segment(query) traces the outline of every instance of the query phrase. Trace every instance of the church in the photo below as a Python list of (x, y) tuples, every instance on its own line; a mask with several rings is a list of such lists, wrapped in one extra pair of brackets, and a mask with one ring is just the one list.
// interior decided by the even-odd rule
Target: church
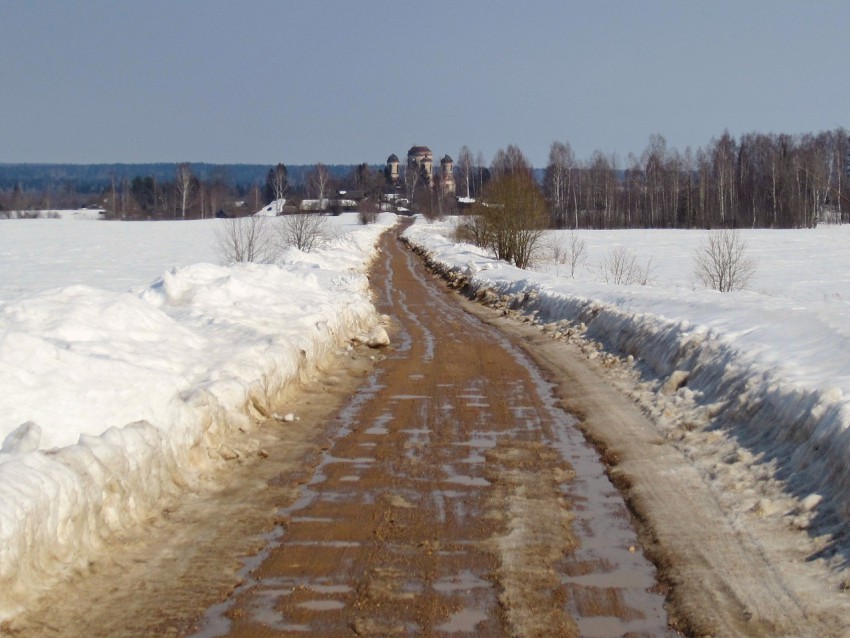
[[(414, 145), (409, 150), (407, 154), (407, 170), (421, 171), (425, 176), (430, 187), (435, 187), (435, 177), (433, 167), (433, 153), (429, 147)], [(440, 161), (440, 169), (436, 181), (442, 196), (454, 196), (456, 191), (456, 184), (453, 173), (453, 160), (447, 153)], [(398, 186), (401, 179), (399, 157), (393, 153), (387, 158), (386, 174), (392, 186)]]

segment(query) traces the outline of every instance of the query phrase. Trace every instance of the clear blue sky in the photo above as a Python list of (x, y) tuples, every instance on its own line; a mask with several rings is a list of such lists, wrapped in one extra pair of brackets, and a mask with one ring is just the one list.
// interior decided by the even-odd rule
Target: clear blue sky
[(513, 2), (430, 2), (203, 0), (76, 1), (0, 0), (0, 162), (106, 162), (201, 161), (221, 163), (382, 163), (391, 152), (403, 155), (412, 144), (429, 145), (436, 155), (455, 155), (464, 143), (490, 160), (497, 148), (516, 143), (537, 166), (545, 165), (552, 140), (569, 141), (582, 160), (598, 149), (621, 157), (642, 152), (653, 132), (664, 136), (669, 147), (703, 146), (726, 129), (736, 136), (749, 131), (803, 133), (850, 126), (850, 1), (722, 0), (705, 1), (605, 0)]

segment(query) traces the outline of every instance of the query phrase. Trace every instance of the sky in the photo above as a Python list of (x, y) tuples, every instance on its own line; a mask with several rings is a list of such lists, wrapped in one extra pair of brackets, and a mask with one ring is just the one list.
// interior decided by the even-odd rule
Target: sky
[(574, 0), (433, 2), (218, 0), (141, 0), (134, 2), (79, 0), (0, 0), (0, 163), (200, 162), (225, 163), (383, 163), (391, 152), (403, 156), (411, 145), (428, 145), (436, 156), (456, 155), (464, 144), (489, 162), (498, 149), (515, 143), (538, 168), (545, 165), (553, 141), (569, 142), (579, 160), (598, 150), (625, 160), (631, 152), (639, 156), (653, 134), (663, 135), (669, 148), (701, 147), (727, 130), (736, 137), (751, 131), (798, 134), (850, 126), (850, 1), (722, 0), (699, 2), (653, 0)]

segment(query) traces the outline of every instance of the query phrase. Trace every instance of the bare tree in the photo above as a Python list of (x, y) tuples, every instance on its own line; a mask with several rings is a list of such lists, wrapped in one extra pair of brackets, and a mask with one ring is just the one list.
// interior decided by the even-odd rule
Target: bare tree
[(249, 196), (252, 203), (252, 211), (258, 211), (261, 207), (262, 190), (259, 184), (255, 183), (251, 187), (249, 191)]
[(484, 187), (489, 181), (491, 177), (489, 170), (486, 167), (486, 161), (483, 152), (479, 151), (476, 155), (473, 185), (474, 197), (478, 197), (483, 193)]
[(224, 219), (216, 230), (216, 236), (220, 259), (225, 264), (250, 262), (263, 263), (273, 263), (277, 257), (278, 249), (270, 220), (266, 217), (253, 215), (249, 217)]
[(624, 246), (616, 246), (602, 262), (600, 269), (605, 282), (617, 285), (631, 285), (635, 284), (648, 285), (653, 270), (651, 257), (644, 265), (640, 263), (635, 252)]
[(545, 200), (530, 171), (520, 169), (513, 173), (509, 172), (503, 173), (488, 184), (483, 194), (482, 200), (473, 207), (473, 214), (479, 218), (475, 223), (476, 227), (475, 232), (488, 243), (496, 258), (510, 262), (520, 268), (526, 268), (538, 255), (548, 219)]
[(181, 218), (185, 219), (187, 209), (188, 209), (195, 191), (195, 184), (194, 177), (190, 163), (180, 163), (177, 167), (176, 189), (181, 212)]
[(568, 209), (572, 192), (571, 178), (575, 167), (575, 158), (569, 143), (553, 142), (550, 148), (549, 159), (544, 178), (544, 186), (547, 199), (550, 205), (552, 220), (556, 228), (564, 228), (567, 224)]
[(226, 167), (221, 167), (213, 170), (212, 174), (209, 181), (205, 186), (206, 198), (207, 203), (206, 208), (202, 207), (201, 214), (203, 218), (208, 212), (210, 217), (214, 217), (219, 210), (223, 210), (226, 204), (225, 203), (228, 198), (230, 190), (228, 186), (228, 176)]
[(358, 206), (358, 220), (361, 225), (367, 225), (376, 222), (380, 211), (380, 206), (379, 202), (372, 201), (367, 199), (360, 202)]
[(405, 191), (407, 199), (411, 202), (413, 202), (421, 181), (422, 181), (422, 171), (414, 164), (406, 167), (404, 174)]
[(703, 243), (695, 251), (693, 256), (694, 264), (694, 274), (708, 287), (721, 292), (727, 292), (745, 288), (755, 275), (758, 260), (748, 255), (748, 245), (737, 230), (724, 229), (710, 232)]
[(289, 188), (288, 177), (288, 170), (284, 164), (280, 163), (269, 171), (267, 177), (266, 186), (267, 196), (274, 202), (276, 207), (275, 211), (277, 215), (281, 214)]
[(494, 157), (492, 164), (492, 174), (494, 178), (520, 173), (532, 174), (532, 166), (530, 162), (516, 145), (511, 144), (505, 149), (498, 149)]
[(483, 217), (479, 215), (465, 215), (459, 221), (454, 230), (454, 240), (459, 243), (467, 243), (472, 244), (480, 248), (490, 248), (490, 242), (488, 226)]
[(575, 273), (578, 266), (584, 259), (586, 255), (586, 243), (578, 234), (575, 230), (571, 230), (568, 235), (558, 234), (554, 235), (553, 240), (550, 247), (552, 259), (559, 265), (568, 265), (571, 278), (575, 278)]
[(464, 197), (472, 197), (474, 174), (473, 176), (474, 166), (474, 162), (472, 153), (468, 146), (464, 145), (460, 150), (457, 163), (458, 171), (458, 184), (460, 187), (460, 191)]
[(281, 217), (276, 223), (277, 239), (281, 248), (294, 247), (304, 252), (310, 252), (325, 242), (330, 238), (329, 224), (326, 216), (316, 213), (300, 213)]
[(331, 176), (326, 166), (322, 163), (318, 163), (315, 168), (310, 174), (308, 178), (308, 191), (311, 196), (321, 201), (325, 200), (328, 196), (330, 192)]

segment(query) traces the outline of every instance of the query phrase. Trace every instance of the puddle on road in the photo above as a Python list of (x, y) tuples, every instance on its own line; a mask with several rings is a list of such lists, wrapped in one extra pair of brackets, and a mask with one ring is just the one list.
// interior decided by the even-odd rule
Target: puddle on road
[(387, 426), (395, 417), (391, 412), (387, 412), (374, 419), (372, 423), (372, 426), (365, 431), (366, 434), (375, 435), (384, 435), (389, 433)]
[[(551, 421), (553, 437), (549, 442), (576, 471), (577, 479), (563, 486), (564, 495), (574, 504), (574, 524), (582, 544), (566, 562), (581, 564), (582, 570), (563, 575), (561, 581), (570, 594), (566, 610), (576, 619), (581, 635), (590, 638), (615, 638), (631, 633), (638, 635), (675, 636), (667, 628), (662, 596), (648, 591), (655, 586), (654, 569), (641, 553), (628, 550), (638, 542), (630, 526), (628, 512), (607, 477), (595, 451), (587, 445), (571, 417), (556, 406), (551, 387), (532, 363), (506, 339), (494, 332), (495, 338), (529, 373)], [(442, 523), (452, 516), (461, 521), (480, 514), (471, 495), (490, 485), (490, 481), (474, 473), (486, 460), (480, 452), (495, 447), (501, 437), (520, 437), (544, 428), (539, 415), (530, 406), (525, 386), (518, 382), (509, 391), (509, 412), (515, 423), (512, 429), (498, 433), (488, 430), (491, 406), (481, 389), (473, 382), (454, 397), (461, 404), (478, 410), (472, 418), (480, 428), (468, 439), (452, 445), (469, 447), (470, 455), (462, 461), (468, 474), (456, 472), (451, 465), (440, 466), (446, 476), (437, 486), (455, 485), (459, 489), (424, 489), (433, 504), (434, 516)], [(317, 598), (297, 603), (300, 607), (316, 612), (341, 610), (346, 604), (337, 598), (319, 599), (323, 595), (344, 598), (353, 591), (349, 585), (254, 579), (250, 572), (281, 544), (283, 530), (277, 527), (263, 552), (247, 560), (240, 573), (243, 582), (229, 599), (209, 611), (198, 638), (215, 638), (229, 632), (230, 622), (226, 615), (236, 597), (249, 588), (268, 588), (266, 594), (255, 599), (254, 618), (274, 630), (291, 632), (312, 631), (307, 625), (285, 624), (285, 618), (274, 608), (275, 602), (290, 594), (296, 586), (312, 591)], [(437, 593), (460, 597), (461, 608), (434, 629), (444, 633), (472, 633), (480, 623), (488, 621), (495, 611), (476, 597), (492, 590), (494, 584), (469, 569), (435, 579), (429, 586)], [(347, 463), (358, 469), (371, 467), (374, 458), (337, 459), (325, 451), (311, 481), (302, 487), (298, 501), (280, 512), (285, 518), (317, 501), (341, 502), (361, 499), (374, 504), (377, 495), (367, 492), (319, 492), (317, 485), (327, 481), (326, 470), (330, 464)], [(340, 440), (356, 430), (377, 436), (388, 435), (391, 413), (382, 413), (380, 417), (359, 424), (363, 406), (385, 387), (379, 384), (382, 372), (379, 367), (340, 413), (340, 425), (330, 440)], [(422, 401), (423, 410), (433, 400), (437, 410), (449, 419), (454, 407), (442, 396), (435, 400), (425, 395), (403, 393), (390, 396), (389, 402)], [(436, 549), (436, 556), (462, 558), (466, 542), (471, 551), (478, 550), (477, 542), (458, 541), (450, 548)], [(335, 548), (361, 547), (357, 541), (290, 541), (293, 545)], [(431, 432), (423, 427), (404, 430), (412, 449), (428, 442)], [(413, 346), (409, 331), (403, 329), (398, 337), (400, 343), (387, 358), (401, 358)], [(402, 595), (423, 595), (423, 584), (411, 582), (399, 588)], [(425, 334), (426, 362), (434, 358), (434, 336), (420, 325)], [(331, 518), (292, 517), (293, 521), (331, 523)], [(355, 483), (360, 477), (346, 473), (338, 481)], [(416, 322), (402, 294), (400, 303)], [(360, 446), (373, 449), (377, 443), (364, 441)], [(452, 389), (456, 384), (438, 384), (437, 388)], [(412, 507), (420, 504), (414, 496), (409, 501)], [(399, 552), (410, 548), (387, 548)], [(424, 375), (409, 375), (416, 381)]]
[(284, 533), (283, 527), (278, 525), (269, 532), (261, 536), (264, 545), (260, 552), (252, 556), (244, 558), (242, 567), (237, 571), (237, 577), (240, 583), (225, 600), (209, 608), (205, 614), (197, 632), (190, 634), (188, 638), (217, 638), (227, 635), (230, 631), (232, 623), (227, 614), (234, 605), (237, 596), (254, 587), (258, 582), (252, 575), (253, 571), (263, 563), (273, 550), (279, 547)]
[(333, 523), (337, 520), (329, 517), (299, 516), (297, 517), (291, 517), (289, 520), (294, 523)]
[(485, 487), (491, 485), (490, 481), (482, 477), (475, 477), (464, 475), (454, 475), (447, 479), (448, 483), (456, 484), (465, 486), (476, 487)]
[(447, 633), (473, 632), (478, 624), (488, 620), (489, 616), (485, 612), (475, 609), (464, 609), (452, 614), (447, 622), (437, 626), (436, 630)]
[(336, 600), (327, 600), (323, 599), (321, 600), (311, 600), (298, 603), (298, 606), (313, 611), (326, 611), (343, 609), (346, 605), (344, 602)]
[[(537, 367), (502, 336), (501, 343), (530, 374), (551, 421), (554, 447), (575, 471), (575, 478), (562, 486), (562, 491), (573, 505), (573, 527), (581, 542), (566, 563), (582, 565), (582, 574), (562, 576), (562, 582), (570, 592), (567, 609), (577, 623), (581, 636), (588, 638), (616, 638), (630, 633), (663, 637), (673, 637), (679, 635), (668, 628), (663, 596), (652, 590), (657, 586), (654, 567), (640, 551), (633, 551), (639, 544), (624, 501), (608, 478), (596, 451), (586, 442), (573, 417), (561, 409), (556, 403), (552, 384), (546, 381)], [(514, 395), (515, 404), (513, 413), (519, 423), (530, 429), (541, 427), (536, 411), (528, 409), (524, 390), (518, 387)]]
[[(281, 599), (292, 596), (296, 591), (307, 591), (320, 595), (345, 595), (353, 592), (353, 588), (347, 585), (328, 583), (323, 579), (317, 582), (302, 578), (280, 578), (268, 578), (258, 583), (253, 592), (252, 600), (247, 612), (254, 622), (276, 631), (287, 632), (308, 632), (314, 629), (309, 625), (288, 622), (284, 615), (278, 608)], [(344, 608), (345, 602), (334, 599), (313, 599), (297, 603), (297, 606), (312, 611), (332, 611)]]
[(465, 519), (467, 515), (467, 509), (463, 499), (465, 499), (470, 495), (465, 491), (441, 490), (432, 491), (432, 499), (435, 505), (436, 509), (437, 518), (441, 523), (445, 523), (447, 519), (447, 499), (454, 517), (461, 521)]
[(470, 570), (467, 569), (454, 576), (441, 578), (433, 583), (433, 588), (437, 591), (443, 593), (449, 593), (459, 591), (469, 592), (474, 589), (479, 588), (488, 588), (492, 586), (490, 582), (476, 575)]
[(320, 541), (307, 540), (301, 541), (295, 540), (287, 541), (287, 545), (296, 546), (322, 547), (333, 548), (349, 548), (361, 546), (361, 543), (354, 541), (335, 541), (331, 540), (327, 541), (324, 540)]
[(323, 594), (340, 594), (351, 593), (354, 589), (348, 585), (334, 585), (312, 584), (305, 584), (304, 587), (316, 593)]
[(461, 462), (471, 464), (482, 464), (486, 462), (486, 458), (481, 452), (496, 446), (498, 441), (499, 433), (495, 432), (474, 432), (472, 438), (464, 441), (454, 443), (455, 446), (467, 447), (471, 448), (470, 455)]

